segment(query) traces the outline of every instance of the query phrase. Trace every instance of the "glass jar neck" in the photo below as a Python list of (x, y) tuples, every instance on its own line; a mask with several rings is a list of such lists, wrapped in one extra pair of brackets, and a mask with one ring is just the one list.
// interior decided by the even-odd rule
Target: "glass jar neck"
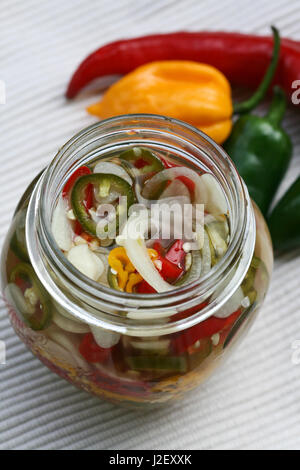
[[(123, 333), (142, 336), (164, 334), (187, 328), (212, 315), (229, 299), (241, 282), (247, 271), (253, 254), (255, 241), (255, 220), (249, 195), (234, 166), (223, 149), (202, 133), (188, 124), (176, 120), (153, 115), (129, 115), (106, 120), (89, 127), (78, 134), (63, 146), (41, 177), (33, 192), (29, 205), (26, 224), (26, 231), (30, 258), (34, 268), (45, 287), (59, 305), (77, 318), (92, 324)], [(55, 243), (51, 230), (52, 215), (58, 198), (66, 181), (76, 169), (97, 159), (105, 158), (114, 152), (138, 145), (168, 152), (182, 165), (188, 166), (196, 171), (212, 173), (221, 185), (228, 204), (231, 234), (228, 249), (225, 255), (208, 273), (200, 279), (170, 292), (146, 295), (138, 294), (130, 294), (113, 290), (89, 279), (75, 269)], [(193, 313), (180, 320), (177, 314), (190, 309)], [(195, 307), (201, 304), (207, 305), (199, 312), (195, 313)]]

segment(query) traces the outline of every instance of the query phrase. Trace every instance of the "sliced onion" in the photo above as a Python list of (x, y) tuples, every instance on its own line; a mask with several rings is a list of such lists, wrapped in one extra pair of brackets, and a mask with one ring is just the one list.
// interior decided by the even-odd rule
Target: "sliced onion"
[(170, 317), (172, 315), (179, 313), (176, 309), (166, 311), (166, 309), (158, 310), (154, 311), (156, 312), (139, 309), (135, 309), (137, 310), (132, 310), (127, 312), (127, 318), (133, 319), (136, 320), (142, 320), (146, 322), (150, 325), (153, 324), (153, 320), (162, 324), (166, 323), (168, 321), (166, 317)]
[(216, 221), (210, 223), (206, 225), (206, 229), (216, 254), (218, 258), (221, 258), (226, 252), (228, 247), (226, 241), (228, 233), (226, 235), (226, 228), (223, 223), (223, 222)]
[(73, 319), (67, 318), (56, 311), (54, 311), (53, 314), (52, 318), (54, 323), (60, 328), (66, 331), (73, 333), (78, 333), (80, 334), (89, 332), (90, 330), (88, 325), (82, 322), (75, 321), (71, 320)]
[(186, 204), (190, 203), (190, 199), (189, 195), (188, 197), (184, 195), (172, 196), (161, 198), (156, 200), (154, 199), (148, 199), (142, 196), (141, 192), (141, 188), (139, 184), (136, 184), (135, 189), (136, 196), (139, 203), (143, 205), (147, 208), (151, 208), (152, 205), (165, 203), (170, 205), (174, 203), (178, 203), (183, 206), (185, 204)]
[(65, 251), (69, 251), (72, 246), (73, 232), (70, 222), (67, 216), (67, 210), (68, 210), (66, 201), (61, 197), (60, 197), (56, 206), (53, 213), (52, 222), (52, 231), (54, 238), (60, 249)]
[(194, 250), (192, 251), (191, 252), (192, 258), (192, 262), (191, 266), (187, 272), (180, 278), (176, 284), (177, 288), (179, 286), (188, 284), (197, 280), (200, 278), (202, 270), (202, 260), (200, 254), (198, 250)]
[(108, 261), (108, 254), (98, 253), (94, 253), (99, 257), (103, 264), (104, 268), (103, 272), (101, 275), (98, 280), (99, 283), (109, 286), (108, 280), (107, 279), (107, 275), (109, 266)]
[(132, 180), (131, 178), (124, 168), (114, 163), (105, 161), (99, 161), (94, 168), (94, 173), (101, 173), (112, 174), (117, 176), (123, 179), (131, 185), (132, 185)]
[(83, 358), (78, 351), (79, 344), (80, 340), (70, 333), (62, 332), (57, 329), (51, 328), (48, 333), (49, 337), (56, 343), (64, 349), (70, 353), (70, 360), (68, 357), (67, 361), (71, 361), (71, 357), (76, 362), (78, 366), (84, 369), (89, 369), (87, 362)]
[(189, 202), (191, 201), (190, 194), (190, 193), (187, 187), (182, 181), (176, 179), (171, 182), (171, 184), (164, 190), (159, 199), (161, 200), (162, 199), (170, 197), (178, 197), (183, 196), (187, 198)]
[(143, 190), (145, 195), (149, 194), (153, 191), (153, 187), (156, 187), (157, 184), (161, 182), (173, 180), (179, 176), (183, 176), (188, 178), (195, 183), (195, 203), (202, 204), (206, 204), (207, 200), (206, 187), (200, 175), (193, 170), (189, 168), (183, 167), (174, 167), (162, 171), (154, 175), (145, 185)]
[(148, 228), (149, 219), (147, 211), (142, 211), (137, 214), (132, 214), (129, 218), (125, 226), (121, 235), (116, 239), (117, 243), (123, 245), (130, 260), (138, 272), (148, 284), (152, 286), (157, 292), (165, 292), (174, 289), (174, 287), (165, 281), (159, 274), (150, 258), (145, 244), (144, 235)]
[(78, 367), (78, 364), (75, 358), (67, 349), (63, 347), (55, 341), (54, 341), (48, 337), (47, 340), (46, 344), (43, 344), (43, 349), (50, 357), (51, 362), (55, 362), (57, 359), (60, 363), (65, 362), (66, 366), (70, 366), (76, 368)]
[(159, 340), (134, 341), (132, 339), (129, 344), (131, 346), (136, 349), (145, 350), (155, 350), (153, 351), (160, 350), (168, 350), (168, 349), (170, 345), (170, 340), (166, 339), (163, 339)]
[[(94, 252), (100, 255), (108, 256), (108, 255), (110, 251), (109, 249), (103, 246), (101, 246), (97, 247), (94, 251), (96, 251)], [(102, 256), (100, 256), (101, 258), (102, 260)]]
[(109, 238), (101, 240), (101, 247), (106, 247), (110, 246), (114, 243), (114, 239), (110, 239)]
[(55, 310), (62, 316), (67, 319), (69, 319), (73, 321), (82, 325), (85, 325), (85, 323), (80, 320), (69, 313), (57, 302), (52, 299), (52, 301), (55, 307)]
[(96, 281), (102, 274), (104, 270), (104, 265), (100, 258), (94, 253), (90, 250), (87, 244), (84, 244), (73, 247), (67, 254), (67, 259), (82, 273), (88, 277)]
[(7, 301), (15, 310), (20, 312), (23, 314), (28, 316), (28, 315), (32, 314), (30, 307), (27, 303), (25, 299), (21, 289), (15, 284), (14, 283), (10, 283), (5, 287), (4, 294)]
[[(240, 308), (243, 300), (245, 296), (241, 287), (239, 287), (232, 296), (225, 304), (226, 305), (222, 306), (218, 312), (214, 314), (215, 317), (220, 318), (225, 318), (229, 316)], [(213, 295), (213, 298), (218, 296), (219, 292), (218, 292)]]
[(208, 273), (211, 268), (212, 259), (211, 255), (211, 251), (210, 247), (209, 238), (205, 229), (204, 232), (203, 246), (201, 251), (202, 255), (202, 270), (201, 274), (204, 275)]
[(120, 338), (120, 334), (106, 330), (100, 327), (92, 326), (91, 324), (90, 328), (96, 342), (100, 347), (105, 348), (109, 348), (115, 345), (119, 342)]
[(205, 210), (213, 214), (227, 214), (228, 210), (228, 206), (223, 192), (221, 186), (213, 175), (209, 173), (201, 175), (201, 179), (205, 187), (207, 197), (206, 201)]

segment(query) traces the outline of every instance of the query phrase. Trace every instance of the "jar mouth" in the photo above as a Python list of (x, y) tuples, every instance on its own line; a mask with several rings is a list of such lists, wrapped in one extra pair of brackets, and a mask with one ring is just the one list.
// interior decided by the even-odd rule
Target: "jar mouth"
[[(225, 303), (235, 290), (233, 278), (237, 284), (237, 276), (242, 280), (248, 269), (254, 249), (255, 235), (255, 225), (250, 198), (247, 190), (230, 158), (223, 149), (201, 131), (186, 123), (175, 119), (156, 115), (137, 114), (120, 116), (101, 121), (82, 130), (68, 141), (59, 151), (42, 176), (33, 193), (29, 204), (26, 227), (29, 254), (33, 265), (41, 280), (56, 300), (61, 302), (66, 309), (80, 318), (101, 326), (107, 326), (107, 322), (117, 331), (124, 331), (125, 318), (118, 314), (129, 310), (148, 312), (149, 318), (155, 318), (162, 309), (169, 317), (183, 309), (190, 308), (203, 302), (226, 277), (235, 270), (236, 272), (229, 284), (232, 289), (224, 289), (223, 302)], [(113, 290), (86, 277), (71, 264), (57, 245), (51, 231), (51, 219), (57, 198), (69, 176), (79, 167), (89, 162), (97, 149), (101, 149), (101, 156), (113, 149), (131, 145), (140, 145), (154, 147), (172, 148), (185, 163), (214, 174), (222, 187), (227, 199), (231, 224), (231, 238), (225, 255), (201, 278), (171, 291), (146, 295)], [(55, 275), (60, 277), (72, 291), (78, 290), (81, 300), (96, 310), (92, 315), (74, 304), (71, 309), (70, 301), (59, 296), (53, 285), (53, 279), (45, 265), (45, 259)], [(221, 305), (220, 299), (190, 318), (191, 327), (196, 321), (196, 317), (207, 318)], [(243, 251), (246, 241), (250, 236), (252, 240), (250, 254), (245, 258)], [(137, 328), (153, 328), (153, 325), (136, 325), (134, 315), (129, 322), (133, 331)]]

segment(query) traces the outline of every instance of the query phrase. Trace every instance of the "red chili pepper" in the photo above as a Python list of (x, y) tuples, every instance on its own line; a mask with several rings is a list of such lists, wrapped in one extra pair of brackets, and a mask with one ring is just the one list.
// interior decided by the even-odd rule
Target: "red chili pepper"
[(179, 180), (187, 186), (188, 190), (192, 193), (194, 192), (195, 188), (195, 183), (189, 178), (183, 175), (175, 178), (175, 179)]
[(176, 240), (168, 251), (165, 256), (165, 258), (174, 264), (178, 266), (183, 270), (184, 268), (186, 253), (183, 248), (184, 242), (185, 241), (178, 239), (180, 240)]
[(161, 245), (157, 240), (152, 247), (159, 253), (158, 259), (161, 263), (162, 267), (159, 271), (162, 277), (169, 282), (176, 281), (180, 276), (183, 272), (184, 268), (183, 265), (186, 254), (183, 249), (183, 240), (177, 240), (166, 253)]
[(24, 279), (20, 277), (17, 277), (14, 282), (19, 288), (22, 291), (23, 295), (26, 289), (31, 287), (31, 283), (27, 280)]
[(204, 338), (208, 338), (224, 329), (232, 325), (241, 312), (240, 309), (225, 318), (218, 318), (213, 316), (207, 319), (195, 326), (186, 330), (174, 337), (172, 341), (172, 349), (174, 353), (179, 354), (183, 353), (197, 341)]
[(157, 259), (161, 264), (161, 268), (159, 271), (161, 275), (165, 280), (169, 282), (173, 282), (177, 280), (181, 275), (183, 273), (183, 269), (178, 266), (170, 261), (165, 257), (163, 257), (159, 255)]
[[(164, 257), (159, 255), (157, 260), (161, 262), (161, 268), (159, 272), (163, 279), (169, 282), (176, 281), (180, 276), (183, 272), (183, 269), (173, 263)], [(136, 288), (138, 293), (156, 293), (156, 290), (151, 287), (144, 279), (138, 284)]]
[[(101, 47), (86, 58), (79, 66), (70, 81), (66, 94), (67, 98), (72, 98), (84, 87), (94, 79), (115, 74), (125, 74), (146, 63), (161, 60), (191, 60), (212, 65), (224, 73), (231, 83), (255, 88), (259, 85), (270, 62), (273, 49), (273, 40), (271, 36), (266, 37), (230, 32), (204, 32), (181, 32), (151, 35), (142, 37), (116, 41)], [(280, 60), (275, 79), (275, 83), (279, 84), (290, 96), (293, 92), (292, 83), (300, 77), (300, 42), (284, 38), (281, 43), (281, 49)]]
[[(87, 175), (92, 173), (90, 169), (86, 166), (82, 166), (75, 171), (70, 177), (63, 188), (62, 193), (62, 197), (69, 200), (72, 189), (77, 179), (82, 176)], [(91, 208), (93, 204), (93, 185), (91, 184), (87, 186), (85, 197), (84, 204), (87, 210)], [(74, 231), (76, 235), (80, 235), (83, 233), (83, 229), (80, 223), (75, 219), (74, 226)]]
[(94, 363), (103, 363), (107, 361), (111, 353), (111, 348), (101, 348), (95, 341), (92, 333), (86, 333), (83, 338), (79, 346), (79, 351), (82, 356), (89, 362)]
[(160, 242), (161, 241), (155, 241), (153, 245), (153, 249), (159, 253), (157, 254), (164, 255), (165, 253), (165, 251)]
[(78, 178), (84, 175), (91, 174), (91, 170), (86, 166), (82, 166), (72, 173), (72, 174), (69, 178), (64, 187), (62, 191), (62, 196), (65, 198), (69, 197), (71, 191), (75, 183)]
[(134, 165), (137, 169), (141, 169), (150, 164), (145, 160), (142, 158), (140, 158), (136, 160)]
[(144, 294), (142, 293), (148, 294), (157, 293), (157, 291), (144, 280), (137, 284), (136, 289), (137, 293)]
[[(177, 280), (182, 274), (184, 270), (183, 265), (186, 254), (182, 248), (183, 242), (182, 240), (177, 240), (168, 251), (165, 255), (164, 250), (160, 243), (157, 240), (152, 247), (159, 253), (157, 259), (161, 264), (161, 269), (158, 270), (163, 279), (169, 282), (173, 282)], [(138, 293), (156, 293), (156, 290), (151, 287), (144, 279), (136, 287)]]
[[(177, 176), (175, 179), (179, 180), (187, 186), (188, 190), (192, 193), (194, 192), (195, 188), (195, 183), (189, 178), (183, 175), (181, 176)], [(161, 158), (161, 160), (163, 164), (166, 169), (177, 167), (181, 166), (174, 163), (168, 161), (163, 158)], [(168, 184), (172, 183), (169, 180)]]

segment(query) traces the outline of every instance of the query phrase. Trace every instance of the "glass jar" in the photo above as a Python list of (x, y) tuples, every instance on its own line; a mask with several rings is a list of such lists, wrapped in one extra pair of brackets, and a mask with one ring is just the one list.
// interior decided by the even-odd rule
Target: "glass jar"
[[(50, 164), (29, 186), (18, 205), (4, 245), (2, 256), (2, 290), (6, 301), (11, 322), (16, 332), (35, 355), (52, 370), (75, 385), (89, 392), (112, 401), (135, 405), (164, 403), (180, 397), (206, 379), (223, 360), (252, 323), (266, 295), (273, 262), (271, 240), (264, 220), (258, 209), (250, 200), (247, 190), (231, 161), (223, 150), (205, 135), (188, 124), (164, 117), (151, 115), (129, 115), (106, 120), (84, 129), (63, 146)], [(217, 178), (227, 199), (230, 224), (230, 242), (225, 256), (202, 278), (168, 293), (152, 294), (130, 294), (108, 288), (84, 276), (70, 263), (55, 243), (50, 229), (53, 210), (64, 185), (72, 173), (81, 166), (106, 157), (112, 152), (117, 152), (138, 145), (169, 153), (174, 160), (199, 172), (210, 172)], [(100, 331), (114, 345), (107, 349), (105, 360), (100, 361), (92, 355), (87, 361), (79, 350), (92, 340), (91, 330), (95, 336)], [(36, 297), (33, 310), (29, 308), (32, 295)], [(182, 345), (176, 351), (173, 344)]]

